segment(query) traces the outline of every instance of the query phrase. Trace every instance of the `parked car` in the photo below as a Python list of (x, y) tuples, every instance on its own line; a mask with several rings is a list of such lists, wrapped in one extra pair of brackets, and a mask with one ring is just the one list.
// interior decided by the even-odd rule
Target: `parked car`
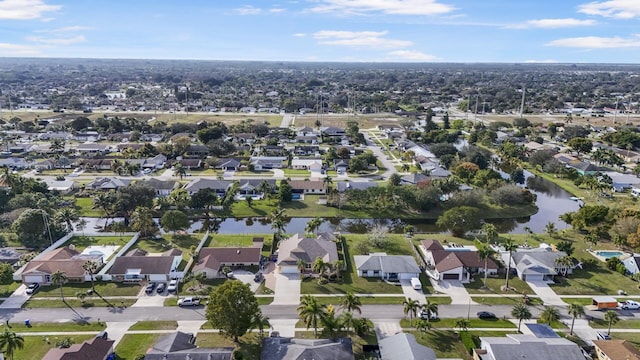
[[(428, 320), (428, 315), (426, 310), (421, 310), (420, 314), (419, 314), (421, 319), (424, 320)], [(434, 320), (437, 319), (437, 314), (433, 312), (431, 312), (430, 315), (430, 320)]]
[(258, 272), (260, 273), (256, 273), (254, 277), (254, 282), (262, 282), (263, 278), (263, 277), (262, 273)]
[(166, 287), (166, 283), (159, 283), (157, 286), (156, 290), (158, 294), (162, 294), (165, 291)]
[(171, 280), (167, 288), (167, 291), (170, 293), (174, 293), (177, 291), (178, 281), (178, 280), (173, 279), (175, 280)]
[(30, 295), (34, 294), (39, 287), (40, 285), (37, 283), (33, 283), (29, 285), (26, 290), (26, 294)]
[(611, 336), (606, 333), (602, 332), (597, 332), (596, 335), (598, 340), (611, 340)]
[(234, 273), (231, 271), (229, 271), (226, 275), (227, 278), (230, 279), (234, 279), (235, 277)]
[(485, 311), (481, 311), (477, 313), (478, 318), (483, 319), (495, 319), (497, 318), (495, 314), (490, 312)]
[(627, 310), (635, 310), (640, 309), (640, 303), (631, 300), (627, 300), (627, 301), (620, 303), (619, 304), (620, 308)]
[(191, 297), (187, 297), (185, 298), (179, 299), (177, 303), (179, 307), (188, 306), (199, 306), (200, 304), (200, 300), (199, 298)]
[(145, 289), (145, 292), (148, 294), (152, 294), (155, 289), (156, 285), (156, 283), (155, 282), (152, 282), (148, 283)]

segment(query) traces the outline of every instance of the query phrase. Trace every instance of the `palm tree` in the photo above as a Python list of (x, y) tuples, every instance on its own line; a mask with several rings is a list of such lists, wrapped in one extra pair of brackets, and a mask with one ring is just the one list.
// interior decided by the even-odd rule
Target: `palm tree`
[(300, 259), (298, 259), (296, 263), (297, 267), (300, 272), (303, 272), (306, 267), (306, 262), (304, 260)]
[(141, 232), (143, 238), (147, 237), (155, 232), (157, 228), (157, 226), (153, 219), (153, 213), (151, 209), (144, 207), (138, 206), (132, 214), (131, 219), (131, 227), (136, 231)]
[(314, 262), (312, 266), (312, 270), (317, 273), (321, 276), (323, 276), (327, 269), (330, 264), (323, 261), (322, 257), (318, 256)]
[(340, 300), (340, 308), (350, 313), (357, 312), (361, 315), (361, 308), (362, 304), (360, 298), (352, 292), (347, 292)]
[(76, 295), (77, 298), (81, 301), (83, 306), (86, 304), (86, 300), (87, 294), (84, 292), (77, 292)]
[(24, 349), (24, 338), (14, 332), (9, 331), (8, 328), (5, 328), (4, 332), (0, 334), (0, 349), (3, 349), (4, 353), (10, 360), (14, 360), (14, 353), (16, 349)]
[(274, 231), (275, 236), (278, 241), (281, 237), (286, 225), (285, 223), (287, 216), (286, 210), (279, 207), (270, 214), (267, 218), (270, 223), (271, 223), (271, 227)]
[(607, 321), (608, 325), (608, 330), (607, 334), (610, 335), (610, 332), (612, 325), (616, 324), (620, 319), (616, 311), (612, 310), (609, 310), (605, 312), (604, 316), (604, 320)]
[(91, 278), (91, 288), (93, 293), (95, 293), (94, 276), (95, 272), (98, 270), (99, 266), (97, 262), (89, 260), (82, 265), (83, 270), (84, 270), (89, 273), (89, 274)]
[(431, 301), (427, 298), (425, 304), (421, 306), (422, 311), (426, 312), (427, 316), (427, 320), (426, 318), (427, 323), (430, 323), (431, 317), (432, 314), (437, 316), (438, 312), (438, 304), (436, 303)]
[(488, 265), (488, 260), (492, 257), (495, 252), (491, 247), (487, 244), (482, 243), (476, 239), (475, 244), (477, 249), (477, 253), (479, 258), (484, 261), (484, 272), (483, 285), (483, 289), (487, 288)]
[(345, 312), (340, 315), (340, 321), (343, 327), (345, 327), (347, 332), (349, 332), (351, 328), (355, 328), (357, 320), (353, 315), (353, 313), (349, 312)]
[(80, 218), (77, 222), (76, 225), (76, 229), (80, 230), (82, 232), (82, 236), (84, 236), (84, 230), (86, 227), (88, 223), (87, 222), (84, 218)]
[(526, 320), (531, 319), (532, 315), (527, 305), (523, 304), (518, 304), (516, 305), (515, 305), (511, 312), (511, 315), (519, 320), (518, 325), (518, 332), (520, 332), (520, 329), (522, 320)]
[(113, 207), (115, 204), (115, 198), (112, 192), (99, 192), (92, 198), (93, 204), (92, 209), (100, 209), (104, 212), (106, 221), (105, 222), (105, 229), (107, 224), (108, 220), (112, 213)]
[(567, 309), (568, 313), (568, 314), (572, 316), (572, 321), (570, 329), (570, 335), (573, 335), (573, 331), (575, 320), (575, 319), (584, 315), (585, 315), (585, 311), (583, 305), (576, 303), (570, 303)]
[(562, 276), (565, 277), (567, 276), (569, 270), (573, 265), (573, 258), (570, 256), (565, 256), (558, 258), (555, 260), (555, 264), (558, 269), (559, 269)]
[(410, 165), (406, 163), (403, 163), (401, 166), (401, 170), (404, 172), (408, 172), (410, 168)]
[(68, 279), (66, 273), (59, 270), (51, 274), (50, 280), (52, 284), (57, 285), (61, 288), (60, 289), (61, 298), (63, 302), (65, 301), (64, 297), (63, 288), (62, 288), (64, 284)]
[(460, 319), (457, 319), (454, 325), (455, 327), (460, 329), (462, 331), (467, 331), (470, 325), (470, 322), (466, 319), (462, 318), (458, 318)]
[(329, 176), (327, 176), (323, 178), (323, 183), (325, 187), (325, 192), (327, 193), (329, 192), (329, 188), (332, 183), (333, 183), (333, 179)]
[(264, 329), (267, 328), (271, 327), (271, 325), (269, 321), (269, 317), (264, 316), (261, 311), (260, 313), (255, 314), (253, 318), (252, 323), (253, 327), (258, 329), (261, 339), (264, 335)]
[(550, 327), (552, 322), (558, 321), (560, 319), (560, 315), (559, 311), (556, 307), (550, 306), (545, 306), (545, 307), (540, 316), (541, 320), (545, 322), (546, 322)]
[(78, 214), (76, 210), (70, 207), (62, 207), (56, 214), (56, 218), (61, 222), (66, 224), (67, 231), (71, 232), (74, 230), (73, 226), (73, 222), (77, 221), (79, 218)]
[(309, 233), (314, 233), (312, 234), (317, 235), (317, 231), (323, 221), (318, 217), (315, 217), (308, 222), (306, 226), (305, 231)]
[(182, 180), (185, 175), (186, 177), (186, 170), (181, 163), (178, 162), (173, 166), (174, 174), (179, 176), (180, 180)]
[(410, 298), (406, 298), (402, 303), (404, 305), (404, 309), (403, 310), (405, 315), (409, 314), (410, 320), (410, 327), (412, 324), (413, 318), (416, 317), (418, 308), (420, 307), (419, 301)]
[(416, 325), (416, 329), (420, 332), (421, 339), (423, 337), (424, 333), (428, 332), (431, 328), (431, 325), (429, 321), (419, 320), (418, 321)]
[(336, 317), (335, 312), (333, 305), (328, 305), (325, 312), (324, 316), (321, 317), (321, 321), (323, 326), (323, 333), (327, 335), (331, 338), (336, 338), (338, 333), (343, 329), (342, 318), (340, 317)]
[(509, 252), (509, 258), (507, 264), (506, 280), (505, 287), (508, 291), (509, 287), (509, 281), (511, 270), (511, 266), (512, 252), (518, 249), (518, 245), (510, 238), (503, 243), (504, 252), (505, 251)]
[(545, 225), (545, 232), (546, 232), (548, 236), (553, 237), (556, 235), (557, 231), (555, 223), (554, 223), (550, 221)]
[(317, 299), (311, 295), (306, 294), (302, 299), (300, 304), (297, 309), (299, 315), (306, 324), (307, 328), (312, 327), (314, 328), (314, 337), (318, 338), (317, 335), (318, 323), (325, 314), (326, 305), (322, 305), (318, 303)]
[(498, 238), (499, 234), (494, 224), (488, 223), (484, 223), (482, 226), (481, 231), (484, 235), (485, 239), (487, 243), (490, 243), (494, 241)]
[(125, 168), (125, 164), (121, 161), (117, 159), (115, 159), (111, 161), (111, 170), (118, 175), (122, 175), (123, 172)]
[(359, 336), (363, 336), (372, 332), (373, 328), (373, 324), (372, 323), (369, 319), (365, 318), (361, 318), (359, 319), (355, 319), (354, 326), (354, 333), (358, 335)]

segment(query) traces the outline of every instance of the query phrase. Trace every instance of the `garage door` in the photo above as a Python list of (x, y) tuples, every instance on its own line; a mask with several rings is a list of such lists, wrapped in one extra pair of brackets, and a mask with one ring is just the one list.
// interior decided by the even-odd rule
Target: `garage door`
[(27, 285), (28, 284), (36, 282), (38, 283), (42, 282), (42, 276), (38, 275), (28, 275), (24, 277), (24, 281)]
[(544, 279), (543, 275), (535, 275), (531, 274), (533, 275), (525, 275), (524, 277), (524, 281), (543, 281)]
[(284, 274), (294, 274), (299, 273), (298, 267), (296, 266), (281, 266), (280, 268), (280, 272)]
[(459, 274), (443, 274), (443, 279), (446, 280), (459, 280)]

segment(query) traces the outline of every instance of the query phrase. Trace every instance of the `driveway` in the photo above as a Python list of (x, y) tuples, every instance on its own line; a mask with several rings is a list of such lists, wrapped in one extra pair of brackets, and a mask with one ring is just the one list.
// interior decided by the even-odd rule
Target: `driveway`
[(260, 283), (255, 282), (254, 279), (255, 274), (249, 271), (243, 270), (234, 270), (233, 272), (235, 278), (245, 284), (249, 285), (251, 291), (255, 293), (260, 285)]
[(300, 274), (280, 274), (282, 273), (274, 273), (276, 284), (273, 305), (298, 305), (300, 302), (300, 294), (301, 296), (300, 287), (301, 285)]
[[(589, 321), (585, 319), (576, 319), (574, 325), (574, 335), (578, 336), (582, 339), (589, 345), (593, 345), (592, 340), (596, 340), (597, 332), (589, 325)], [(569, 327), (571, 326), (571, 318), (563, 318), (563, 322)], [(601, 329), (600, 331), (606, 332), (606, 329)]]
[(407, 299), (408, 298), (409, 298), (419, 302), (421, 304), (425, 304), (426, 302), (426, 298), (422, 290), (418, 290), (414, 289), (410, 282), (410, 280), (401, 280), (400, 282), (403, 293)]
[(546, 282), (540, 281), (529, 281), (527, 283), (537, 296), (538, 295), (545, 305), (567, 306), (561, 299), (549, 286)]
[(26, 289), (27, 289), (26, 285), (22, 284), (13, 292), (11, 296), (6, 299), (1, 305), (0, 303), (0, 309), (20, 309), (25, 302), (29, 299), (29, 295), (26, 294)]
[(476, 303), (472, 301), (470, 296), (466, 289), (460, 281), (448, 280), (442, 280), (438, 282), (431, 278), (429, 278), (432, 285), (435, 291), (443, 293), (448, 295), (451, 297), (453, 305), (475, 305)]
[(289, 128), (290, 124), (291, 126), (295, 119), (295, 118), (296, 117), (291, 114), (284, 114), (281, 123), (280, 128)]

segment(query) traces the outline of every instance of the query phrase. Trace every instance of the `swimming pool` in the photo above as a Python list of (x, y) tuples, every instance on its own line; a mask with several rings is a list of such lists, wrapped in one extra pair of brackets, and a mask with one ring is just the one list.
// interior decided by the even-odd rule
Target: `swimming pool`
[(597, 251), (594, 253), (598, 256), (606, 259), (616, 257), (620, 257), (624, 255), (624, 252), (618, 251)]

